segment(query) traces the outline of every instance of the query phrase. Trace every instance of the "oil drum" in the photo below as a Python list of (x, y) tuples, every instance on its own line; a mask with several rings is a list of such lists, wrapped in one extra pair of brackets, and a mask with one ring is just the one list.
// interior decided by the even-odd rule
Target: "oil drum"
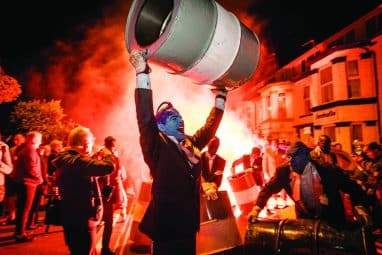
[(323, 221), (316, 219), (279, 219), (271, 220), (268, 219), (264, 220), (260, 220), (254, 223), (249, 223), (245, 234), (244, 247), (244, 253), (249, 255), (252, 254), (271, 254), (296, 255), (369, 255), (376, 254), (375, 246), (370, 232), (365, 228), (355, 224), (351, 227), (341, 230), (333, 228)]
[(228, 177), (229, 184), (233, 193), (236, 203), (239, 207), (242, 213), (246, 215), (250, 212), (255, 204), (257, 198), (258, 192), (258, 188), (251, 172), (245, 171)]
[(260, 43), (257, 35), (240, 22), (235, 15), (225, 9), (213, 0), (134, 0), (130, 9), (127, 20), (125, 38), (127, 48), (130, 53), (133, 49), (148, 50), (148, 60), (164, 68), (173, 74), (177, 74), (191, 79), (194, 83), (202, 85), (212, 85), (218, 87), (224, 87), (229, 90), (239, 87), (248, 81), (253, 75), (258, 65), (260, 53)]

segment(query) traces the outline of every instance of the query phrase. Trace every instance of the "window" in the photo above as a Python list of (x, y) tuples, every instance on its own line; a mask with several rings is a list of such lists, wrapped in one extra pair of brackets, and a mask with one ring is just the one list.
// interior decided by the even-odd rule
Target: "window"
[(333, 93), (332, 74), (332, 68), (330, 67), (328, 67), (320, 71), (321, 95), (321, 99), (322, 103), (326, 103), (332, 101), (333, 99)]
[(357, 140), (362, 141), (363, 141), (362, 126), (362, 124), (352, 124), (350, 128), (352, 129), (350, 130), (351, 136), (351, 141)]
[(309, 86), (305, 86), (303, 89), (303, 100), (304, 108), (303, 110), (304, 114), (309, 114), (310, 112), (311, 105), (310, 96), (310, 88)]
[(329, 127), (325, 127), (323, 128), (323, 132), (324, 134), (329, 136), (331, 139), (331, 141), (336, 141), (335, 128), (335, 126), (331, 126)]
[(272, 106), (271, 97), (269, 94), (266, 98), (266, 104), (267, 110), (271, 111), (272, 110)]
[(348, 98), (360, 97), (361, 95), (360, 86), (360, 82), (358, 65), (358, 61), (356, 60), (350, 60), (352, 61), (347, 61), (347, 82)]
[(279, 93), (278, 98), (278, 118), (281, 120), (285, 120), (287, 118), (286, 105), (286, 93)]
[(307, 64), (306, 66), (306, 62), (304, 59), (301, 63), (301, 72), (303, 72), (303, 73), (307, 71), (308, 71)]

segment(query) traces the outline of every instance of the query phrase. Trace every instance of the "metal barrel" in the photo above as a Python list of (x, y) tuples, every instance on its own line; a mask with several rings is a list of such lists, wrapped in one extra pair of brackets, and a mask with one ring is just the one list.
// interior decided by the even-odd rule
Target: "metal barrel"
[(197, 254), (226, 254), (221, 252), (229, 250), (242, 245), (242, 240), (236, 220), (233, 214), (231, 205), (227, 191), (218, 191), (218, 200), (208, 200), (202, 197), (201, 202), (201, 219), (200, 230), (197, 236)]
[(240, 22), (236, 16), (226, 10), (213, 0), (134, 0), (129, 12), (126, 25), (125, 38), (127, 48), (130, 53), (133, 49), (149, 50), (148, 57), (150, 61), (163, 67), (173, 74), (177, 74), (187, 77), (197, 84), (204, 85), (212, 85), (218, 87), (224, 87), (230, 90), (240, 87), (252, 77), (258, 65), (260, 53), (260, 43), (257, 35)]
[(363, 227), (357, 225), (341, 230), (335, 229), (324, 222), (316, 219), (292, 219), (274, 220), (262, 220), (255, 223), (249, 223), (245, 234), (244, 247), (244, 254), (259, 254), (308, 255), (375, 255), (376, 251), (370, 231), (368, 231)]
[(258, 188), (251, 172), (242, 172), (228, 177), (228, 181), (232, 191), (235, 200), (237, 205), (238, 205), (240, 210), (243, 215), (247, 215), (252, 209), (255, 204), (258, 194)]

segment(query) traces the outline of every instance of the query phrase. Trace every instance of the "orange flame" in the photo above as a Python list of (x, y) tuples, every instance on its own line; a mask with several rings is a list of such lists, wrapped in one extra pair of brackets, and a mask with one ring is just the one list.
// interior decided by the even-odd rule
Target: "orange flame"
[[(52, 49), (45, 50), (47, 69), (41, 72), (36, 68), (31, 68), (29, 82), (26, 89), (27, 94), (36, 98), (49, 98), (61, 100), (66, 114), (77, 123), (90, 127), (97, 137), (96, 143), (102, 144), (105, 136), (112, 135), (117, 138), (120, 156), (130, 178), (135, 181), (134, 188), (136, 193), (142, 180), (147, 179), (149, 174), (142, 157), (139, 144), (134, 102), (135, 72), (128, 62), (128, 53), (125, 47), (124, 34), (124, 21), (120, 16), (113, 16), (107, 17), (90, 27), (80, 27), (85, 36), (83, 40), (71, 42), (67, 41), (57, 41)], [(151, 77), (155, 108), (162, 100), (171, 101), (182, 114), (185, 121), (186, 132), (191, 134), (202, 126), (211, 108), (214, 104), (214, 97), (207, 87), (194, 84), (185, 78), (167, 73), (162, 69), (153, 65)], [(263, 143), (254, 134), (246, 122), (248, 111), (242, 117), (232, 109), (241, 104), (240, 97), (228, 96), (228, 102), (231, 107), (226, 110), (223, 120), (217, 133), (221, 140), (221, 144), (218, 153), (227, 160), (226, 168), (223, 179), (222, 189), (230, 190), (227, 179), (232, 161), (245, 153), (249, 153), (252, 146)], [(266, 44), (262, 44), (262, 59), (267, 53)], [(254, 26), (250, 21), (250, 17), (244, 17), (250, 28)], [(239, 90), (236, 94), (245, 93)]]

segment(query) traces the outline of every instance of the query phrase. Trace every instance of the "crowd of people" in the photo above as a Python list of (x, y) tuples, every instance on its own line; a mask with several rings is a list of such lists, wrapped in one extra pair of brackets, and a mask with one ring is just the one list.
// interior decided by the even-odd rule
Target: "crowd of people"
[(125, 221), (127, 216), (127, 196), (124, 186), (126, 175), (124, 168), (120, 162), (115, 137), (107, 136), (102, 147), (94, 151), (94, 136), (88, 128), (79, 126), (69, 132), (67, 142), (55, 139), (43, 145), (43, 133), (36, 131), (31, 131), (25, 134), (17, 134), (13, 136), (11, 147), (0, 139), (0, 201), (1, 225), (15, 225), (14, 236), (16, 242), (30, 242), (34, 240), (33, 231), (45, 224), (50, 224), (47, 217), (41, 221), (40, 212), (47, 210), (50, 197), (54, 191), (58, 191), (58, 195), (60, 199), (59, 218), (59, 224), (63, 226), (65, 241), (72, 255), (77, 254), (96, 254), (95, 245), (96, 232), (102, 224), (103, 228), (101, 255), (114, 255), (109, 246), (114, 221), (119, 222)]
[[(343, 154), (340, 144), (332, 144), (330, 137), (326, 135), (319, 135), (316, 147), (309, 147), (300, 141), (290, 144), (285, 151), (287, 158), (287, 163), (277, 165), (275, 172), (265, 184), (259, 193), (252, 211), (247, 215), (249, 224), (254, 224), (264, 216), (259, 217), (262, 210), (267, 208), (267, 202), (271, 196), (283, 191), (293, 200), (295, 214), (293, 218), (300, 219), (318, 219), (339, 231), (351, 229), (356, 225), (364, 227), (366, 232), (370, 233), (368, 243), (373, 243), (375, 237), (381, 234), (382, 206), (382, 145), (376, 142), (372, 142), (360, 148), (353, 148), (352, 152)], [(353, 159), (348, 158), (344, 161), (343, 155), (350, 155)], [(353, 165), (349, 170), (345, 167), (349, 165)]]
[[(126, 220), (127, 197), (123, 183), (125, 176), (118, 154), (116, 137), (105, 136), (103, 147), (94, 151), (94, 137), (89, 127), (77, 126), (70, 131), (66, 141), (54, 140), (43, 146), (43, 133), (36, 131), (14, 135), (11, 146), (0, 140), (0, 191), (1, 213), (5, 218), (0, 224), (15, 224), (14, 239), (18, 242), (34, 241), (30, 231), (36, 227), (38, 211), (47, 195), (46, 190), (54, 186), (58, 189), (60, 200), (60, 217), (66, 243), (72, 255), (96, 254), (96, 233), (99, 226), (103, 224), (101, 255), (114, 255), (109, 245), (116, 211), (121, 221)], [(152, 240), (153, 255), (170, 254), (196, 254), (196, 235), (200, 228), (200, 196), (216, 201), (226, 165), (226, 159), (217, 154), (220, 144), (216, 132), (222, 119), (228, 91), (220, 87), (212, 89), (215, 101), (205, 124), (192, 135), (185, 134), (183, 117), (172, 103), (167, 101), (160, 104), (154, 114), (153, 107), (153, 97), (146, 52), (132, 51), (130, 61), (136, 72), (135, 101), (141, 148), (144, 160), (149, 169), (152, 180), (151, 199), (138, 229)], [(351, 153), (358, 167), (353, 171), (345, 171), (335, 152), (342, 150), (341, 144), (332, 145), (329, 135), (319, 135), (316, 147), (312, 148), (300, 141), (280, 144), (274, 141), (264, 147), (254, 146), (250, 154), (246, 154), (231, 163), (231, 176), (237, 175), (236, 167), (243, 165), (243, 171), (251, 173), (259, 192), (255, 205), (247, 216), (249, 224), (255, 223), (270, 197), (280, 193), (285, 200), (287, 195), (293, 200), (297, 218), (321, 219), (336, 228), (342, 228), (349, 219), (356, 221), (375, 233), (382, 232), (382, 145), (374, 141), (363, 147), (356, 143)], [(348, 215), (346, 200), (351, 204), (352, 215)]]
[[(224, 89), (218, 88), (215, 104), (204, 126), (192, 136), (184, 134), (184, 122), (181, 115), (170, 102), (162, 102), (154, 116), (153, 110), (151, 84), (149, 76), (150, 68), (147, 63), (146, 53), (141, 51), (133, 51), (129, 60), (137, 72), (135, 97), (141, 149), (153, 179), (152, 198), (140, 226), (140, 230), (149, 236), (153, 243), (153, 254), (195, 254), (195, 236), (200, 227), (199, 202), (200, 193), (213, 200), (218, 199), (217, 192), (221, 180), (213, 172), (213, 162), (219, 144), (215, 134), (222, 116), (227, 93)], [(242, 164), (245, 171), (251, 172), (260, 191), (255, 205), (248, 216), (249, 223), (255, 222), (260, 212), (265, 206), (268, 199), (273, 195), (283, 191), (284, 196), (288, 195), (294, 202), (297, 218), (319, 218), (336, 228), (343, 227), (348, 219), (343, 201), (345, 193), (350, 197), (351, 205), (354, 210), (354, 219), (371, 231), (381, 230), (378, 222), (382, 218), (380, 213), (381, 171), (377, 163), (379, 159), (371, 154), (363, 159), (369, 163), (362, 173), (368, 176), (362, 179), (356, 171), (349, 176), (338, 164), (336, 155), (331, 152), (331, 141), (329, 136), (320, 134), (316, 148), (310, 148), (301, 141), (290, 144), (271, 146), (264, 148), (264, 152), (268, 155), (265, 170), (261, 149), (254, 146), (250, 155), (245, 155), (232, 163), (231, 171), (234, 176), (236, 166)], [(208, 143), (207, 158), (201, 161), (200, 152)], [(341, 149), (341, 144), (335, 144), (336, 149)], [(368, 149), (375, 148), (369, 144)], [(373, 188), (366, 186), (373, 184)], [(377, 151), (382, 148), (378, 145)]]

